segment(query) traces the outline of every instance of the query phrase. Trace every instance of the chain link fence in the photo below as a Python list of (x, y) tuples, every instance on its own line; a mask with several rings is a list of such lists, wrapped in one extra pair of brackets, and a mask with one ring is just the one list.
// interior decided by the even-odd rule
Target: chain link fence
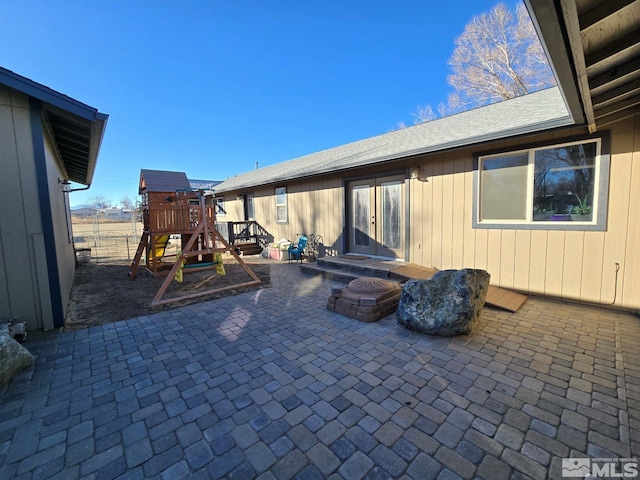
[(90, 220), (74, 222), (72, 226), (74, 246), (78, 262), (83, 263), (94, 262), (92, 263), (114, 264), (131, 263), (135, 255), (143, 230), (142, 224), (138, 222), (107, 222), (96, 218)]

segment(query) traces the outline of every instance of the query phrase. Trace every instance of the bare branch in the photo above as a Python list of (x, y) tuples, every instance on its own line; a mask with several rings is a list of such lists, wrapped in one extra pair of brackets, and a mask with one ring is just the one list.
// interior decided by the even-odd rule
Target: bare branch
[(414, 124), (418, 124), (428, 122), (433, 120), (437, 118), (430, 105), (424, 105), (422, 106), (418, 106), (416, 110), (412, 115), (414, 118)]
[(454, 87), (457, 95), (453, 104), (458, 108), (471, 108), (504, 100), (529, 93), (555, 84), (551, 70), (528, 13), (523, 4), (518, 4), (515, 17), (505, 5), (500, 3), (489, 12), (473, 18), (467, 25), (462, 35), (455, 40), (455, 48), (449, 62), (453, 73), (448, 77), (449, 84)]

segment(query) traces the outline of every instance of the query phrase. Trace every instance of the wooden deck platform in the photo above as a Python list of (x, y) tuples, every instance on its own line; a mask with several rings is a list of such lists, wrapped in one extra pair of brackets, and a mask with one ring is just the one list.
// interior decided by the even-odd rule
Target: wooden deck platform
[[(524, 295), (502, 288), (490, 285), (488, 291), (485, 304), (492, 307), (499, 308), (512, 312), (516, 312), (528, 298)], [(405, 281), (411, 279), (429, 279), (439, 270), (408, 263), (393, 269), (389, 273), (389, 277)]]

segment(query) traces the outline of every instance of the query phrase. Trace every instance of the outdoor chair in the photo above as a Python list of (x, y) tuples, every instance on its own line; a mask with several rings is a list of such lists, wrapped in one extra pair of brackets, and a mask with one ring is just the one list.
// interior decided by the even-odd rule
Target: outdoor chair
[(288, 248), (289, 259), (289, 263), (291, 263), (292, 258), (298, 261), (302, 262), (302, 257), (304, 253), (305, 247), (306, 249), (308, 239), (306, 235), (300, 234), (297, 244), (291, 244)]

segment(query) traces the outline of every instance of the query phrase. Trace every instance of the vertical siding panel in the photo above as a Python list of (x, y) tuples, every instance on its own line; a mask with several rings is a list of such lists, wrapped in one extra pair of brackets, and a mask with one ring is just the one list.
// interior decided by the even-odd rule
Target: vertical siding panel
[(630, 198), (628, 216), (628, 224), (625, 265), (622, 293), (622, 307), (628, 307), (639, 308), (640, 304), (640, 151), (640, 116), (637, 116), (633, 124), (632, 138), (633, 142), (631, 146), (632, 158), (632, 165)]
[(423, 264), (422, 253), (422, 238), (423, 210), (422, 193), (423, 191), (421, 183), (417, 180), (409, 180), (408, 183), (410, 190), (410, 205), (409, 220), (410, 242), (410, 248), (409, 261), (421, 265)]
[(312, 232), (317, 235), (324, 236), (324, 232), (328, 230), (329, 223), (334, 215), (330, 214), (329, 211), (340, 203), (340, 199), (338, 195), (331, 201), (329, 196), (331, 191), (331, 186), (329, 179), (325, 178), (320, 184), (314, 200), (316, 203), (311, 204), (311, 213), (313, 217)]
[(443, 169), (442, 160), (438, 159), (433, 165), (432, 188), (432, 232), (432, 258), (433, 266), (439, 269), (443, 269), (442, 254), (442, 246), (443, 238), (442, 227), (443, 205)]
[(500, 255), (500, 285), (503, 287), (512, 289), (514, 286), (515, 251), (516, 249), (516, 230), (504, 230), (502, 233)]
[[(477, 229), (475, 237), (475, 249), (474, 268), (488, 270), (488, 260), (487, 256), (488, 244), (488, 234), (489, 230), (485, 229)], [(494, 279), (492, 276), (492, 284), (495, 284)]]
[[(11, 89), (0, 84), (0, 159), (2, 159), (2, 174), (0, 178), (0, 187), (4, 193), (3, 206), (0, 212), (0, 224), (3, 228), (0, 232), (0, 240), (3, 271), (1, 287), (3, 291), (0, 301), (0, 313), (5, 316), (4, 321), (11, 315), (18, 315), (27, 322), (27, 329), (43, 328), (42, 318), (43, 308), (49, 305), (50, 296), (48, 290), (42, 291), (42, 301), (38, 302), (39, 280), (49, 281), (47, 276), (34, 273), (32, 261), (32, 250), (37, 245), (31, 245), (32, 234), (41, 231), (41, 227), (30, 225), (30, 220), (41, 224), (37, 198), (34, 156), (31, 139), (24, 139), (27, 143), (21, 142), (23, 135), (31, 135), (31, 129), (28, 109), (20, 108), (12, 108)], [(33, 194), (33, 201), (28, 201), (28, 193)], [(46, 269), (46, 263), (42, 266)]]
[(465, 162), (464, 185), (466, 196), (464, 208), (464, 222), (463, 226), (464, 232), (464, 240), (463, 263), (463, 267), (476, 267), (476, 239), (477, 231), (473, 227), (473, 204), (476, 200), (473, 196), (474, 187), (473, 183), (474, 179), (473, 162), (469, 155), (467, 155), (469, 158)]
[(560, 297), (562, 292), (563, 271), (564, 263), (563, 259), (565, 246), (565, 231), (548, 231), (548, 239), (546, 265), (545, 288), (544, 287), (545, 296), (549, 296)]
[(334, 188), (338, 193), (341, 199), (339, 206), (339, 212), (336, 213), (333, 226), (334, 235), (337, 240), (334, 248), (342, 253), (345, 242), (344, 233), (347, 227), (348, 217), (345, 204), (347, 195), (348, 195), (342, 182), (338, 182)]
[(513, 288), (520, 291), (528, 291), (529, 287), (530, 264), (531, 254), (531, 231), (527, 230), (517, 230), (515, 236), (514, 274)]
[(450, 154), (446, 154), (443, 160), (442, 205), (442, 267), (448, 269), (452, 268), (453, 248), (453, 166), (453, 158)]
[(422, 265), (429, 267), (435, 267), (432, 254), (433, 244), (432, 238), (433, 236), (433, 186), (434, 182), (433, 175), (433, 162), (429, 162), (423, 166), (426, 181), (421, 183), (423, 192), (423, 205), (422, 210), (424, 213), (421, 219), (422, 235)]
[(324, 192), (327, 186), (326, 183), (326, 179), (321, 178), (313, 190), (313, 198), (307, 199), (306, 204), (309, 223), (307, 230), (308, 234), (314, 233), (315, 234), (321, 226), (320, 224), (321, 218), (321, 213), (322, 209), (317, 208), (318, 205), (326, 205), (325, 203), (321, 203)]
[(531, 247), (531, 251), (529, 259), (529, 292), (542, 295), (545, 295), (545, 283), (547, 264), (546, 260), (547, 252), (548, 232), (543, 230), (532, 230), (530, 243)]
[(452, 216), (453, 226), (452, 233), (453, 237), (452, 248), (452, 268), (460, 269), (464, 267), (464, 255), (465, 241), (464, 237), (465, 223), (465, 205), (469, 200), (465, 193), (465, 177), (464, 173), (465, 163), (461, 153), (454, 159), (453, 194), (453, 212)]
[(306, 205), (302, 202), (300, 193), (306, 182), (293, 184), (287, 182), (288, 219), (289, 227), (287, 236), (291, 240), (296, 241), (298, 234), (303, 232), (303, 227), (301, 224), (305, 217), (305, 213)]
[(292, 240), (296, 240), (299, 233), (304, 233), (305, 225), (307, 219), (306, 212), (306, 206), (301, 197), (301, 193), (305, 186), (308, 188), (310, 186), (308, 180), (295, 184), (287, 183), (287, 188), (289, 207), (289, 232), (288, 237)]
[[(321, 203), (314, 205), (315, 209), (320, 211), (316, 214), (318, 217), (318, 225), (315, 233), (323, 237), (328, 234), (334, 239), (335, 235), (333, 224), (336, 220), (337, 214), (342, 203), (342, 199), (340, 193), (332, 188), (333, 186), (328, 179), (324, 182), (324, 187), (322, 191)], [(324, 215), (322, 213), (326, 208), (328, 212), (334, 210), (334, 214)], [(331, 198), (332, 193), (334, 193), (335, 197)]]
[(323, 219), (324, 215), (322, 215), (323, 209), (317, 207), (321, 205), (329, 205), (324, 202), (328, 186), (327, 178), (322, 178), (314, 190), (314, 197), (308, 206), (310, 222), (309, 233), (318, 234), (323, 226), (324, 221)]
[(562, 284), (562, 298), (572, 299), (575, 300), (580, 299), (582, 276), (582, 272), (584, 245), (584, 232), (578, 231), (567, 231), (565, 236), (564, 255), (563, 277)]
[(502, 239), (502, 231), (498, 229), (491, 229), (488, 231), (487, 258), (487, 265), (486, 269), (491, 275), (491, 280), (493, 285), (501, 285), (501, 261)]
[(603, 277), (602, 286), (602, 303), (609, 303), (613, 301), (616, 293), (615, 262), (619, 263), (621, 267), (618, 278), (616, 305), (621, 305), (621, 297), (620, 292), (623, 288), (621, 283), (626, 274), (625, 253), (628, 217), (628, 205), (630, 205), (630, 185), (632, 173), (631, 166), (632, 156), (631, 152), (633, 131), (627, 128), (620, 128), (630, 125), (626, 122), (619, 124), (619, 128), (613, 130), (609, 197), (608, 220), (608, 230), (605, 236), (604, 252), (602, 264)]
[(604, 253), (604, 246), (605, 232), (585, 232), (584, 238), (582, 267), (581, 290), (580, 295), (582, 300), (586, 301), (599, 303), (601, 299), (602, 273), (602, 260)]

